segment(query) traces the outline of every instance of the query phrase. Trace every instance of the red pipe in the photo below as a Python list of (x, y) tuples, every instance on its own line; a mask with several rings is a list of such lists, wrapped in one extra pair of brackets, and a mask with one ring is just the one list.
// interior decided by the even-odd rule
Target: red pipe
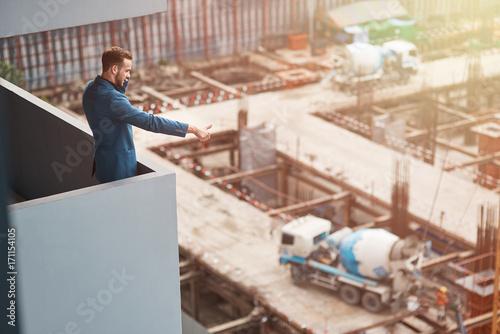
[(267, 0), (263, 0), (263, 37), (264, 43), (263, 41), (264, 47), (267, 47), (267, 16), (268, 4)]
[(181, 50), (181, 41), (180, 43), (178, 24), (176, 8), (176, 0), (171, 0), (172, 2), (172, 10), (173, 20), (175, 40), (176, 58), (177, 62), (180, 63), (181, 61), (181, 54), (180, 56)]
[(110, 24), (110, 32), (112, 44), (114, 46), (118, 46), (118, 43), (116, 35), (116, 30), (115, 21), (111, 21)]
[(20, 40), (19, 36), (15, 36), (15, 44), (16, 52), (17, 64), (17, 68), (22, 71), (23, 67), (22, 62), (22, 57), (20, 44)]
[(142, 19), (142, 24), (143, 36), (145, 52), (146, 57), (147, 67), (150, 68), (152, 67), (151, 56), (150, 51), (149, 38), (147, 28), (147, 23), (146, 16), (143, 16)]
[(52, 89), (56, 87), (56, 83), (54, 69), (52, 58), (52, 52), (50, 44), (51, 40), (49, 31), (44, 32), (46, 40), (47, 60), (49, 72), (49, 85)]
[(78, 29), (78, 37), (79, 51), (80, 57), (79, 57), (81, 69), (82, 77), (83, 80), (86, 81), (86, 68), (85, 64), (84, 45), (84, 41), (83, 26), (79, 26)]
[(205, 56), (206, 60), (209, 60), (210, 58), (209, 36), (208, 26), (208, 22), (207, 11), (208, 11), (207, 6), (207, 0), (203, 0), (203, 18), (204, 32), (205, 52)]
[(233, 0), (233, 17), (234, 37), (234, 53), (237, 54), (238, 54), (238, 13), (237, 8), (238, 4), (238, 0)]

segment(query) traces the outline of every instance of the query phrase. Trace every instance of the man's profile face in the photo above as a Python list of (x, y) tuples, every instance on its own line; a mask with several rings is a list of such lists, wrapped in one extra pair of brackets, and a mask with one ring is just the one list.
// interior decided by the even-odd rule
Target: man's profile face
[(118, 71), (115, 77), (115, 84), (120, 87), (124, 86), (125, 81), (129, 79), (130, 77), (132, 62), (130, 59), (124, 59), (123, 63), (117, 66), (118, 67)]

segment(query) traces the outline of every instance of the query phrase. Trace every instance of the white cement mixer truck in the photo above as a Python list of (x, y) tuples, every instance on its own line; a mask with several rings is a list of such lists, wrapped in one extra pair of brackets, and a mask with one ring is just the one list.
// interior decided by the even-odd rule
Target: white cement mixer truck
[(361, 304), (367, 310), (375, 313), (380, 311), (392, 303), (396, 304), (411, 289), (420, 287), (418, 280), (414, 274), (419, 272), (422, 263), (424, 247), (417, 239), (413, 237), (402, 239), (384, 229), (362, 229), (355, 231), (349, 228), (343, 228), (330, 235), (331, 225), (330, 221), (309, 215), (295, 220), (283, 226), (282, 231), (280, 250), (280, 264), (290, 264), (292, 281), (298, 286), (307, 281), (338, 292), (342, 300), (352, 305)]
[(344, 49), (344, 54), (341, 61), (337, 62), (338, 66), (330, 71), (323, 80), (323, 85), (327, 82), (331, 81), (340, 89), (355, 89), (360, 82), (377, 84), (392, 83), (403, 83), (409, 80), (418, 70), (420, 62), (418, 50), (414, 43), (401, 40), (387, 41), (381, 46), (364, 43), (355, 43), (346, 45)]

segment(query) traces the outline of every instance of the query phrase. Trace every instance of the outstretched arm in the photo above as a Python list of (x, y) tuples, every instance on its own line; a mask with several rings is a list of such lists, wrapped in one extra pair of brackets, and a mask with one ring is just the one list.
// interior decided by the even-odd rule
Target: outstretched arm
[(171, 120), (153, 115), (148, 114), (138, 109), (134, 108), (123, 94), (119, 94), (114, 96), (111, 100), (110, 105), (109, 117), (138, 127), (148, 131), (183, 137), (188, 133), (192, 133), (201, 141), (206, 141), (210, 139), (210, 134), (208, 130), (213, 126), (211, 125), (201, 127)]
[(208, 131), (212, 126), (213, 125), (209, 125), (204, 127), (199, 127), (192, 125), (188, 125), (187, 133), (193, 133), (199, 140), (203, 142), (206, 141), (210, 139), (210, 132)]

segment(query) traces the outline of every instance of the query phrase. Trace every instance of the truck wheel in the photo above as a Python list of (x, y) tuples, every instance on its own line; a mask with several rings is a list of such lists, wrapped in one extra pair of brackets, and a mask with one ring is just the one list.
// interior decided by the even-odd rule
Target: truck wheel
[(291, 269), (291, 275), (293, 283), (298, 286), (302, 285), (305, 279), (303, 271), (300, 264), (292, 264)]
[(345, 284), (341, 286), (340, 291), (340, 296), (343, 301), (347, 303), (352, 305), (356, 305), (359, 304), (361, 298), (361, 294), (360, 290), (355, 287), (348, 285)]
[(370, 312), (375, 313), (377, 313), (381, 311), (383, 307), (383, 305), (380, 299), (379, 295), (376, 294), (372, 292), (365, 292), (361, 300), (361, 303), (364, 308)]

